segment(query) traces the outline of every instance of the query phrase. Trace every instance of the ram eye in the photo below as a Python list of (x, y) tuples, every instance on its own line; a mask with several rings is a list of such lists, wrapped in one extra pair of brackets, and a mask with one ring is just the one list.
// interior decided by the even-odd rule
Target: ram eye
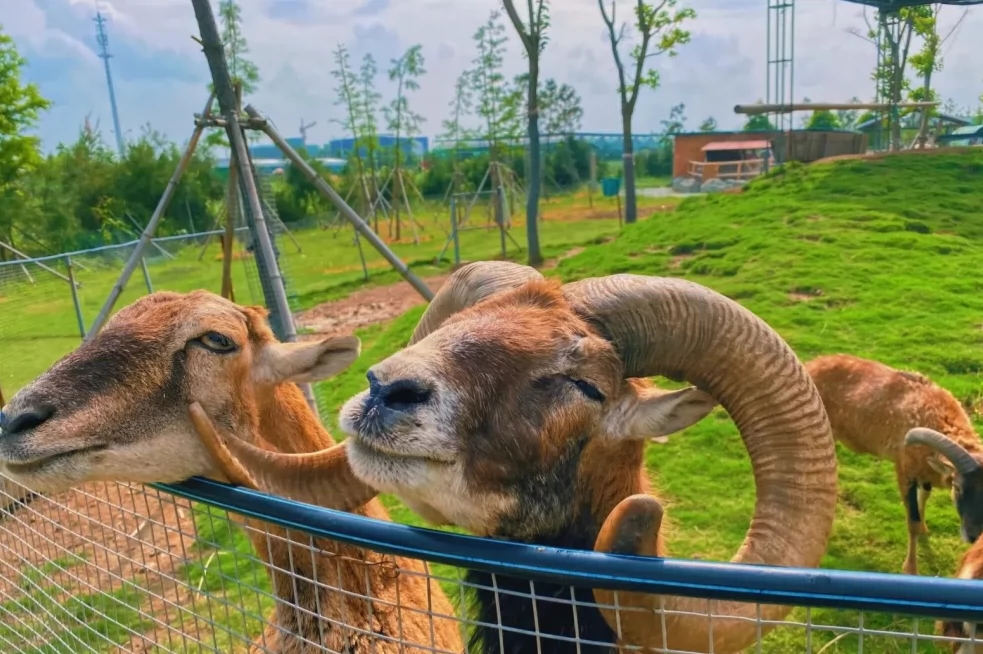
[(235, 350), (237, 346), (233, 340), (226, 335), (216, 332), (208, 332), (198, 339), (201, 344), (207, 349), (216, 353), (227, 353)]
[(604, 402), (605, 397), (596, 386), (584, 380), (572, 379), (571, 381), (584, 396), (591, 400), (599, 402)]

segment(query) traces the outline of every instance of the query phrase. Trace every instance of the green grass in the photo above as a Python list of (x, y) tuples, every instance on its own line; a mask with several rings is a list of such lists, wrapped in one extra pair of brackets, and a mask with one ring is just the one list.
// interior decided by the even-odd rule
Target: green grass
[[(0, 269), (0, 387), (7, 398), (81, 342), (69, 284), (33, 266), (28, 270), (36, 283), (30, 285), (18, 268), (4, 267)], [(352, 228), (312, 229), (293, 234), (303, 249), (299, 253), (289, 239), (280, 238), (281, 266), (293, 310), (302, 310), (345, 295), (365, 285)], [(148, 253), (148, 267), (154, 290), (186, 291), (203, 288), (218, 292), (221, 284), (221, 250), (216, 240), (210, 245), (202, 261), (198, 260), (201, 248), (193, 245), (177, 248), (174, 241), (164, 245), (176, 256), (172, 261), (152, 250)], [(566, 214), (586, 212), (585, 194), (555, 196), (543, 205), (549, 219), (541, 223), (540, 234), (543, 257), (555, 257), (573, 246), (615, 235), (618, 231), (617, 219), (561, 220)], [(108, 260), (96, 255), (75, 258), (74, 275), (82, 285), (78, 293), (85, 326), (91, 325), (116, 282), (125, 260), (119, 258)], [(450, 246), (441, 265), (433, 265), (447, 238), (442, 224), (449, 221), (449, 214), (444, 209), (441, 214), (416, 217), (424, 226), (420, 244), (406, 243), (390, 244), (391, 249), (419, 275), (426, 276), (448, 271), (453, 251)], [(460, 232), (460, 252), (463, 260), (488, 259), (500, 255), (499, 231), (485, 229), (485, 208), (476, 205), (469, 224), (479, 227)], [(257, 280), (250, 278), (251, 259), (233, 263), (233, 282), (237, 301), (244, 303), (263, 303)], [(372, 284), (388, 284), (402, 279), (363, 238), (362, 244)], [(139, 267), (115, 305), (118, 309), (147, 293)], [(513, 219), (512, 237), (523, 247), (522, 253), (509, 241), (509, 256), (525, 256), (525, 229), (520, 205)], [(594, 197), (596, 211), (613, 210), (614, 200)], [(66, 269), (61, 261), (47, 263), (61, 273)], [(127, 257), (130, 251), (124, 248), (116, 257)]]
[(0, 643), (4, 643), (4, 651), (13, 646), (25, 654), (72, 654), (93, 649), (108, 651), (129, 641), (133, 633), (140, 633), (152, 627), (152, 622), (139, 608), (147, 596), (147, 589), (126, 580), (117, 588), (108, 592), (97, 591), (76, 593), (83, 584), (62, 573), (75, 568), (73, 575), (85, 580), (86, 575), (77, 569), (85, 563), (85, 558), (73, 555), (49, 561), (38, 567), (29, 566), (21, 571), (20, 584), (21, 594), (0, 604)]
[[(822, 353), (847, 352), (926, 372), (969, 406), (980, 398), (980, 373), (983, 369), (983, 297), (980, 278), (983, 261), (983, 152), (970, 150), (958, 155), (916, 155), (795, 167), (752, 182), (745, 192), (685, 199), (675, 212), (663, 212), (628, 228), (613, 242), (595, 245), (548, 272), (568, 280), (619, 272), (681, 276), (704, 284), (741, 302), (776, 328), (804, 360)], [(755, 501), (748, 457), (730, 420), (720, 411), (661, 446), (649, 446), (646, 462), (650, 476), (670, 508), (673, 556), (728, 561), (744, 537)], [(840, 478), (837, 518), (823, 568), (898, 572), (905, 554), (906, 524), (890, 465), (838, 449)], [(336, 411), (349, 396), (363, 389), (366, 368), (403, 346), (423, 310), (422, 306), (389, 323), (360, 330), (364, 354), (347, 372), (315, 388), (325, 421), (336, 432)], [(209, 547), (240, 552), (237, 558), (216, 557), (204, 570), (211, 549), (202, 549), (202, 562), (189, 564), (184, 572), (192, 586), (200, 583), (218, 593), (238, 593), (222, 577), (235, 576), (262, 587), (266, 574), (247, 558), (251, 548), (238, 531), (211, 527), (222, 523), (199, 510), (196, 522)], [(920, 545), (920, 568), (923, 575), (950, 575), (965, 546), (957, 538), (957, 518), (945, 492), (935, 492), (928, 509), (930, 543)], [(609, 223), (591, 229), (588, 222), (544, 226), (548, 251), (555, 256), (577, 242), (598, 241), (613, 232)], [(311, 271), (290, 278), (306, 289), (304, 301), (319, 301), (345, 293), (359, 276), (332, 275), (329, 282)], [(770, 654), (806, 650), (802, 628), (783, 628), (769, 634), (761, 650)], [(811, 639), (812, 652), (858, 652), (858, 637), (816, 630)], [(791, 613), (792, 620), (857, 627), (857, 612), (799, 609)], [(865, 635), (862, 646), (864, 652), (912, 652), (910, 641)], [(865, 629), (910, 630), (910, 620), (868, 613), (863, 622)], [(390, 497), (382, 497), (394, 520), (417, 525), (416, 517)], [(306, 248), (304, 258), (322, 252), (352, 263), (355, 251), (323, 246)], [(466, 253), (472, 259), (494, 254), (496, 243), (477, 240)], [(218, 283), (214, 268), (196, 279), (212, 288)], [(922, 619), (919, 631), (930, 632), (934, 625)], [(946, 651), (919, 643), (919, 652)], [(445, 590), (454, 599), (457, 591), (451, 583)], [(242, 629), (239, 617), (227, 627)], [(258, 621), (246, 626), (255, 635)], [(378, 281), (395, 279), (387, 272)]]

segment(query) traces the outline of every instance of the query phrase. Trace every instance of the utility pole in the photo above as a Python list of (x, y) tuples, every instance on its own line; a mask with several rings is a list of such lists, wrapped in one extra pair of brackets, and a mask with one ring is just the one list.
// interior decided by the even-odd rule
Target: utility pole
[(307, 130), (317, 125), (316, 121), (306, 124), (304, 122), (303, 118), (301, 118), (300, 127), (299, 129), (303, 144), (306, 148), (307, 142)]
[(97, 12), (94, 21), (96, 24), (96, 38), (100, 51), (98, 57), (103, 59), (109, 94), (114, 129), (116, 138), (116, 142), (119, 155), (122, 158), (125, 152), (123, 138), (119, 118), (109, 60), (111, 56), (108, 50), (108, 37), (105, 28), (105, 19), (102, 15), (97, 6)]

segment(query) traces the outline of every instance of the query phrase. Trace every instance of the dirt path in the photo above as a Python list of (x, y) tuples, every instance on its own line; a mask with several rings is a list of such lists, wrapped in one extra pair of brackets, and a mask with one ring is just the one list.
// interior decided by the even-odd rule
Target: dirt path
[[(361, 289), (340, 300), (321, 304), (311, 309), (298, 313), (295, 318), (297, 326), (313, 330), (315, 334), (301, 335), (302, 339), (322, 338), (331, 335), (342, 335), (369, 325), (394, 319), (414, 307), (426, 303), (424, 299), (406, 280), (395, 284)], [(449, 274), (445, 274), (423, 279), (430, 289), (436, 292), (446, 280)]]
[[(340, 300), (323, 303), (295, 315), (296, 326), (314, 331), (315, 333), (300, 335), (301, 340), (311, 340), (327, 336), (348, 334), (355, 330), (377, 323), (395, 319), (412, 308), (425, 303), (424, 299), (406, 280), (391, 285), (372, 287), (358, 290)], [(548, 270), (556, 267), (560, 261), (584, 252), (585, 247), (574, 247), (554, 259), (546, 260), (540, 269)], [(451, 274), (447, 273), (427, 278), (423, 280), (435, 293)]]

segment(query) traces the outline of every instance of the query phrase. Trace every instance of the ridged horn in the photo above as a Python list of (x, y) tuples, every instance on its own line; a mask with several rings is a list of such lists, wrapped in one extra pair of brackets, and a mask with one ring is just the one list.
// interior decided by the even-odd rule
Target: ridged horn
[(958, 473), (965, 476), (978, 470), (982, 467), (971, 454), (959, 444), (940, 432), (927, 428), (913, 428), (907, 432), (905, 439), (905, 446), (918, 445), (927, 446), (941, 454), (950, 461)]
[(267, 451), (235, 437), (226, 438), (219, 434), (213, 423), (198, 403), (193, 403), (189, 408), (191, 419), (205, 446), (222, 467), (230, 481), (294, 500), (342, 511), (351, 511), (365, 504), (376, 496), (378, 491), (355, 477), (348, 463), (346, 445), (342, 443), (314, 453), (293, 454)]
[[(817, 390), (798, 358), (782, 338), (762, 320), (732, 300), (701, 285), (679, 279), (622, 274), (570, 283), (562, 288), (575, 311), (612, 342), (624, 364), (626, 377), (664, 376), (690, 382), (719, 401), (737, 425), (751, 460), (756, 486), (756, 508), (744, 542), (733, 558), (733, 562), (802, 567), (817, 567), (826, 550), (834, 519), (837, 482), (834, 443), (828, 418)], [(660, 622), (645, 613), (624, 612), (620, 620), (641, 620), (648, 623), (630, 631), (654, 634), (650, 642), (625, 644), (699, 652), (709, 651), (710, 621), (697, 615), (666, 615), (667, 643), (662, 646)], [(712, 631), (714, 653), (736, 652), (755, 642), (759, 629), (757, 605), (714, 601)], [(665, 597), (666, 610), (707, 614), (707, 601), (680, 597)], [(791, 608), (761, 605), (760, 616), (766, 620), (782, 621)], [(760, 626), (763, 633), (773, 626)]]
[(542, 275), (532, 267), (505, 261), (480, 261), (467, 264), (456, 271), (449, 277), (431, 301), (416, 327), (408, 344), (413, 345), (437, 329), (450, 317), (456, 313), (500, 292), (520, 286), (528, 281), (544, 279)]

